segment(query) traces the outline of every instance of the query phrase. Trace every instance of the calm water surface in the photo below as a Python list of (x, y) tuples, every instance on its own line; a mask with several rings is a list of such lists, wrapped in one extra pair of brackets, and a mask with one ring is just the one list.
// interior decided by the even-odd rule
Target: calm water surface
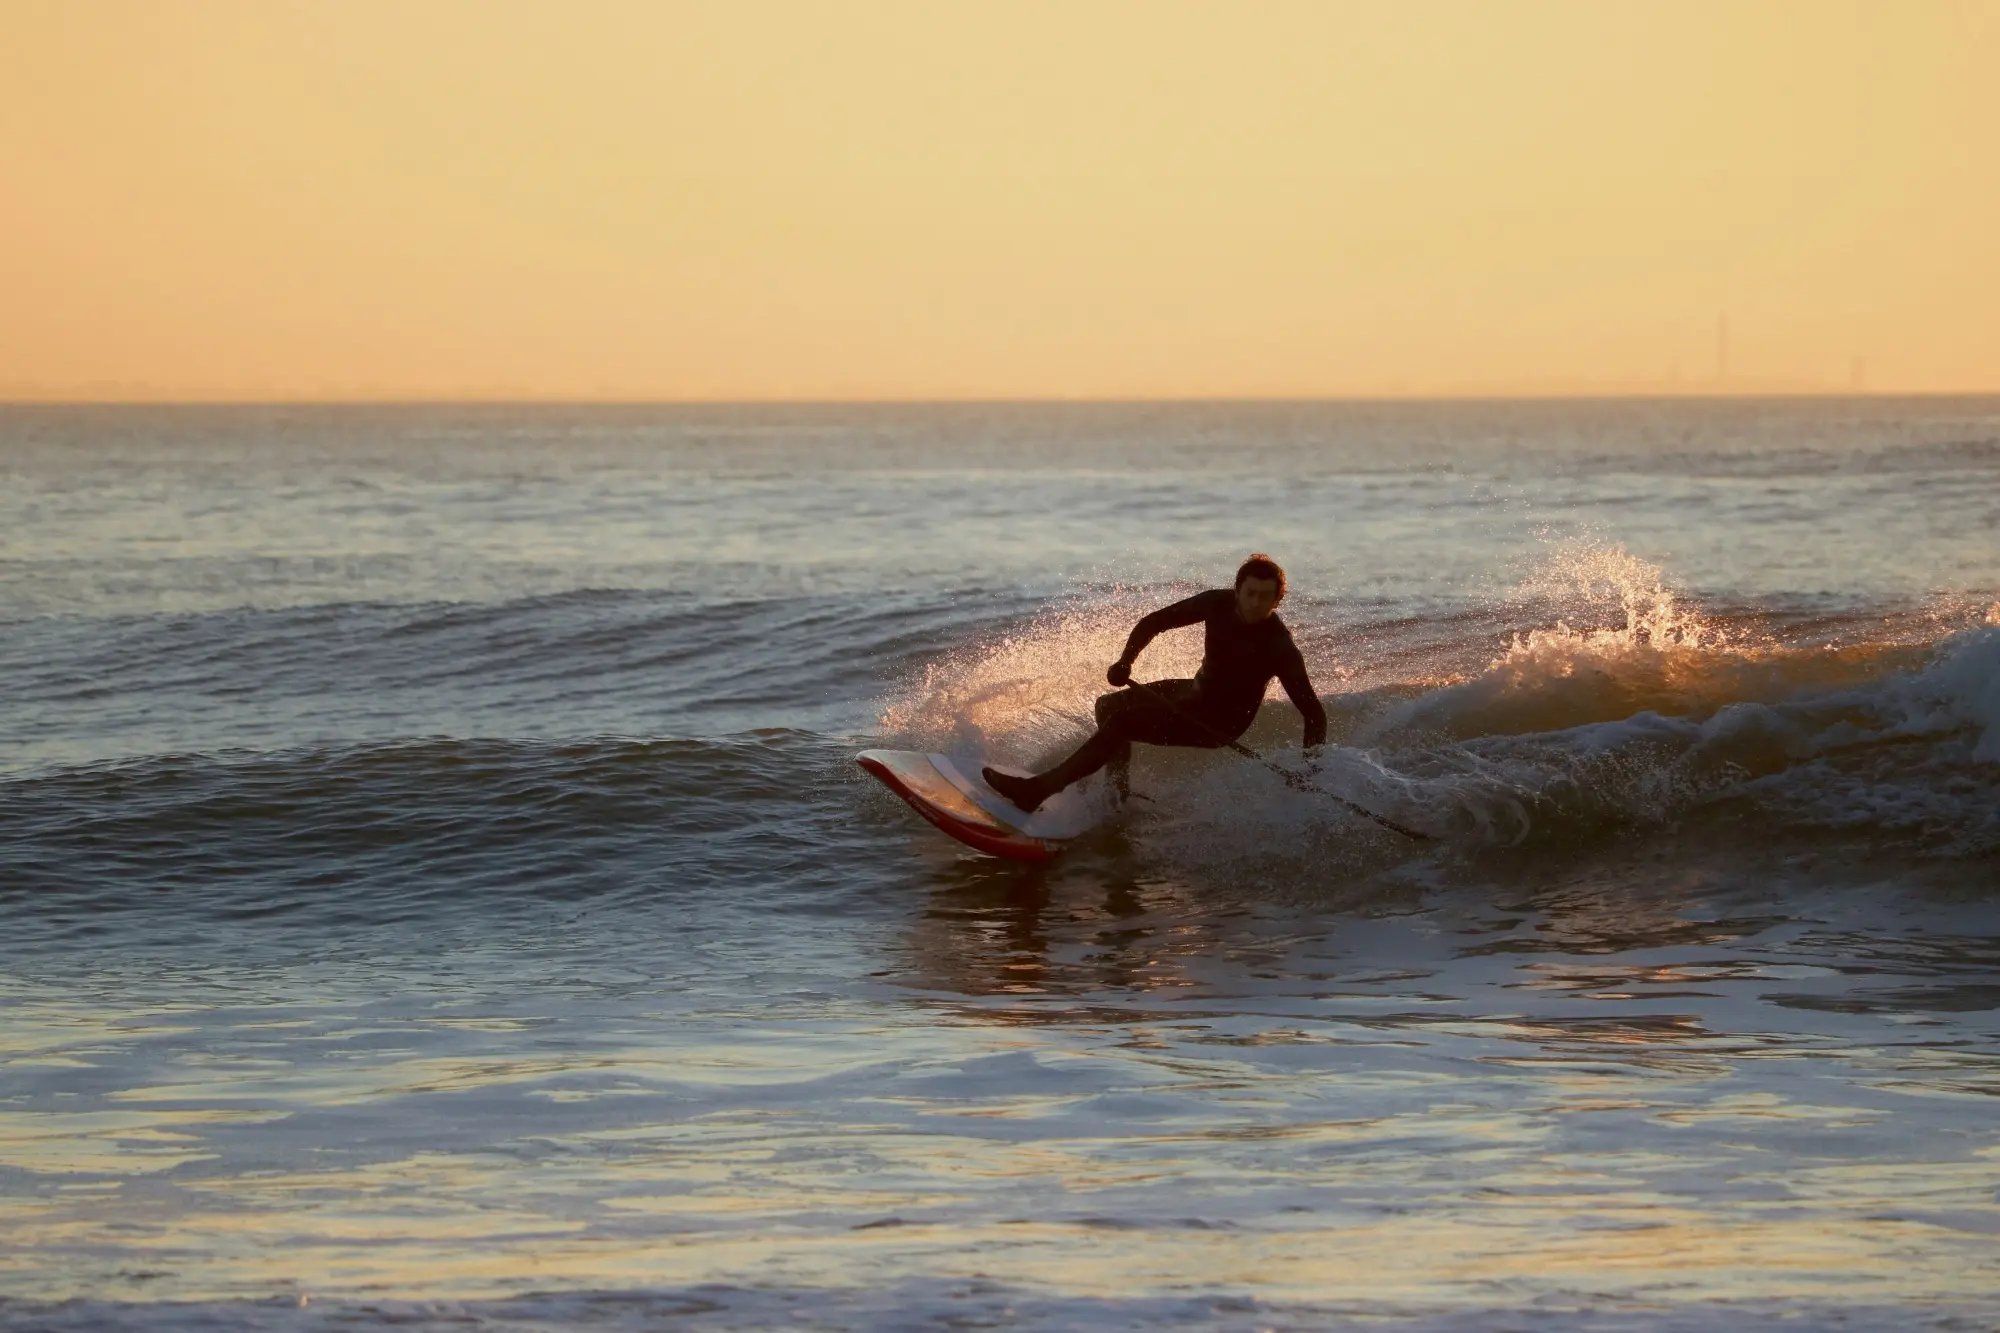
[[(684, 408), (0, 408), (0, 1325), (28, 1328), (435, 1328), (1968, 1329), (2000, 1325), (2000, 399), (1710, 403)], [(1327, 784), (1439, 836), (1412, 846), (1226, 755), (1142, 751), (1133, 806), (1048, 868), (963, 855), (852, 768), (857, 747), (908, 743), (1032, 764), (1070, 746), (1134, 615), (1227, 574), (1253, 548), (1278, 555), (1294, 579), (1285, 609), (1335, 721)], [(1298, 716), (1273, 698), (1249, 739), (1295, 761)], [(1141, 678), (1190, 668), (1184, 634), (1149, 649)]]

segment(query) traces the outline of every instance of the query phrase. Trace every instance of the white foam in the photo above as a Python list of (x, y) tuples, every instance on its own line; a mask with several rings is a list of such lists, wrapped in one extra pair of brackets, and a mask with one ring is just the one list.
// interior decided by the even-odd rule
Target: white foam
[(1902, 711), (1892, 732), (1899, 735), (1935, 735), (1967, 729), (1974, 735), (1970, 757), (1983, 763), (2000, 763), (2000, 623), (1993, 623), (1954, 635), (1942, 645), (1933, 663), (1916, 675), (1894, 683), (1886, 693)]

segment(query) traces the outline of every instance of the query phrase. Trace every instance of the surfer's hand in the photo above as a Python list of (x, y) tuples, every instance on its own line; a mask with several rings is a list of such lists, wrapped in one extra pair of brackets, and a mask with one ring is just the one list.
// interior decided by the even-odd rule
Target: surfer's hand
[(1132, 669), (1130, 664), (1122, 660), (1111, 665), (1107, 670), (1106, 679), (1114, 687), (1124, 687), (1131, 682)]

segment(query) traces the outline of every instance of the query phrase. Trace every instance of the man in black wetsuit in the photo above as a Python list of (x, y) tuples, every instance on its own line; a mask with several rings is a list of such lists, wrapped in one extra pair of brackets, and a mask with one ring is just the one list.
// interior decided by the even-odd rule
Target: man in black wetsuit
[(1214, 749), (1242, 735), (1254, 720), (1269, 682), (1275, 676), (1304, 717), (1304, 745), (1308, 751), (1324, 742), (1328, 719), (1309, 680), (1302, 656), (1275, 610), (1285, 591), (1285, 574), (1269, 556), (1255, 553), (1238, 568), (1234, 588), (1205, 591), (1147, 615), (1133, 628), (1120, 659), (1107, 670), (1107, 681), (1116, 688), (1128, 685), (1134, 660), (1161, 632), (1198, 623), (1204, 625), (1204, 658), (1195, 678), (1154, 681), (1149, 694), (1121, 689), (1096, 700), (1097, 731), (1071, 756), (1046, 773), (1025, 778), (983, 768), (985, 782), (1021, 809), (1031, 811), (1060, 790), (1110, 764), (1121, 792), (1133, 742)]

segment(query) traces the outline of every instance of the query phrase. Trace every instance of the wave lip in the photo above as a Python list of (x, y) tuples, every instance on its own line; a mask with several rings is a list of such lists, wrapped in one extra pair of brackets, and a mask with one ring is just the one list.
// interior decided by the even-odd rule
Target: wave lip
[(1611, 823), (1660, 824), (1733, 802), (1747, 805), (1768, 828), (1833, 828), (1914, 839), (1926, 851), (1949, 856), (1984, 855), (2000, 844), (2000, 625), (1961, 631), (1925, 649), (1875, 646), (1844, 653), (1621, 642), (1608, 646), (1584, 636), (1553, 636), (1518, 645), (1481, 676), (1388, 706), (1360, 731), (1387, 756), (1405, 755), (1434, 783), (1445, 802), (1481, 812), (1474, 822), (1490, 826), (1495, 801), (1511, 807), (1515, 839)]

